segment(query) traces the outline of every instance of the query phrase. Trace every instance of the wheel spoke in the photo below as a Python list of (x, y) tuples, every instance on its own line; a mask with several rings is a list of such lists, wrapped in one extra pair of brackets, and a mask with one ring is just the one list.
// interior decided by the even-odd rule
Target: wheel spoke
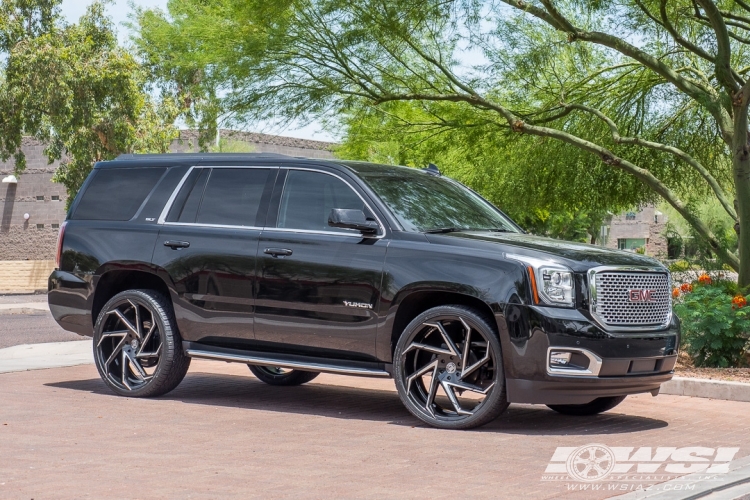
[(110, 364), (118, 355), (125, 344), (126, 342), (126, 338), (124, 335), (121, 340), (115, 347), (105, 363), (105, 368), (107, 368)]
[(474, 413), (465, 410), (461, 407), (451, 386), (447, 381), (442, 381), (441, 385), (443, 389), (454, 408), (457, 414), (462, 415), (471, 415)]
[(460, 355), (458, 350), (454, 343), (439, 320), (435, 324), (425, 323), (425, 325), (430, 327), (437, 328), (441, 335), (447, 347), (450, 351), (450, 355), (458, 356)]
[(466, 369), (461, 372), (461, 378), (464, 378), (480, 367), (486, 363), (491, 359), (489, 349), (483, 358), (478, 361)]
[(129, 364), (126, 353), (125, 348), (120, 352), (122, 353), (121, 360), (121, 370), (122, 368), (121, 377), (121, 383), (129, 390), (133, 390), (128, 383), (127, 379), (128, 365)]
[(488, 387), (484, 388), (471, 384), (465, 382), (461, 380), (454, 381), (444, 381), (443, 383), (449, 386), (457, 388), (462, 390), (466, 390), (477, 393), (482, 394), (486, 394), (494, 387), (495, 383), (490, 384)]
[(135, 358), (145, 358), (154, 357), (159, 355), (162, 347), (162, 344), (160, 343), (156, 350), (152, 352), (148, 352), (144, 353), (140, 352), (136, 354)]
[(125, 349), (124, 352), (129, 364), (134, 368), (133, 373), (137, 379), (141, 381), (145, 381), (148, 376), (139, 363), (135, 357), (129, 349)]
[(435, 360), (430, 363), (426, 365), (408, 377), (406, 381), (407, 388), (406, 386), (407, 391), (411, 391), (411, 386), (414, 380), (420, 377), (432, 369), (434, 373), (433, 374), (434, 377), (438, 367), (438, 360)]
[(141, 334), (136, 328), (122, 313), (122, 312), (115, 308), (114, 313), (118, 317), (129, 330), (136, 335), (138, 339), (141, 339)]
[(417, 342), (412, 342), (409, 346), (404, 352), (404, 354), (409, 352), (415, 349), (419, 349), (423, 350), (437, 354), (441, 354), (452, 355), (453, 353), (449, 350)]
[(466, 331), (466, 337), (464, 341), (464, 348), (462, 356), (462, 361), (461, 372), (464, 373), (466, 369), (466, 367), (468, 360), (471, 347), (471, 340), (470, 342), (471, 334), (471, 329), (467, 323), (461, 317), (460, 320)]
[[(152, 317), (152, 323), (150, 328), (145, 337), (141, 343), (140, 347), (137, 353), (136, 352), (136, 357), (140, 357), (141, 354), (151, 337), (155, 329), (156, 324), (155, 323)], [(160, 350), (161, 345), (161, 343), (157, 349), (157, 352), (159, 348)]]
[(101, 344), (105, 338), (118, 337), (122, 337), (126, 335), (127, 335), (128, 331), (126, 330), (120, 330), (122, 331), (118, 331), (103, 333), (101, 336), (97, 345), (97, 347), (101, 345)]

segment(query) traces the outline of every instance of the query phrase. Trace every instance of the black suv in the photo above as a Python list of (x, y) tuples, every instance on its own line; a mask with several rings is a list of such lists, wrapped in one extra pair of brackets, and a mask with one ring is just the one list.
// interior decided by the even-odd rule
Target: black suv
[(62, 328), (93, 337), (95, 361), (103, 380), (116, 393), (129, 396), (158, 396), (175, 388), (186, 374), (191, 357), (246, 363), (258, 379), (273, 385), (298, 385), (312, 380), (319, 372), (394, 378), (400, 398), (411, 413), (428, 424), (444, 428), (471, 428), (492, 421), (512, 402), (545, 404), (563, 414), (590, 415), (611, 409), (631, 393), (658, 393), (661, 384), (671, 378), (679, 341), (679, 321), (672, 315), (670, 275), (662, 265), (641, 255), (528, 235), (503, 213), (468, 188), (441, 175), (435, 166), (419, 169), (334, 160), (314, 160), (267, 154), (171, 154), (167, 155), (123, 155), (116, 160), (97, 164), (72, 204), (59, 236), (57, 268), (49, 278), (49, 307)]

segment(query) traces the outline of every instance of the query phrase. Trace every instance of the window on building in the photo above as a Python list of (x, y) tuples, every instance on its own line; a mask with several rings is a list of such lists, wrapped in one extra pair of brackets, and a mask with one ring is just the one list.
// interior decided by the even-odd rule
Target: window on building
[(625, 218), (625, 219), (629, 221), (633, 221), (636, 220), (636, 213), (634, 212), (627, 212)]
[(45, 225), (43, 224), (38, 224), (36, 225), (37, 229), (44, 229)]
[(51, 226), (53, 229), (59, 229), (60, 224), (55, 223), (51, 224)]
[(37, 197), (36, 195), (36, 200), (39, 201), (44, 201), (44, 196), (42, 195), (38, 195)]
[(641, 249), (645, 249), (646, 244), (648, 240), (644, 238), (618, 238), (618, 248), (621, 250), (633, 251), (637, 251)]
[(60, 200), (60, 196), (58, 195), (52, 195), (51, 198), (52, 201), (58, 201)]

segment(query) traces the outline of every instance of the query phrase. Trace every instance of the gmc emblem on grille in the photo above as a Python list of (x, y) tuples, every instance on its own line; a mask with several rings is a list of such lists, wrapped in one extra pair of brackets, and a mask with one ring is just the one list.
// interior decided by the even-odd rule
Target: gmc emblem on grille
[(628, 291), (629, 295), (630, 302), (653, 302), (652, 295), (653, 291), (646, 289), (633, 289)]

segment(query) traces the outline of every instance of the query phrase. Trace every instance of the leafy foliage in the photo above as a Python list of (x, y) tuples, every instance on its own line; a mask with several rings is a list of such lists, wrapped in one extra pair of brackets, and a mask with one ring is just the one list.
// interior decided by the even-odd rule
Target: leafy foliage
[(743, 297), (735, 282), (717, 281), (709, 284), (693, 283), (692, 291), (682, 292), (674, 307), (675, 312), (682, 321), (682, 329), (685, 348), (697, 366), (720, 367), (733, 367), (747, 365), (746, 346), (750, 333), (750, 307), (737, 307), (737, 301), (733, 302), (733, 297)]
[(65, 184), (71, 199), (92, 168), (93, 162), (113, 158), (124, 152), (165, 152), (176, 133), (172, 125), (178, 108), (168, 100), (156, 103), (148, 93), (146, 75), (134, 57), (118, 45), (111, 21), (105, 16), (103, 4), (94, 2), (77, 24), (66, 24), (59, 15), (59, 0), (3, 0), (0, 4), (0, 158), (14, 157), (16, 172), (21, 174), (27, 165), (21, 148), (22, 136), (30, 135), (49, 144), (45, 152), (50, 161), (63, 160), (53, 180)]
[[(570, 213), (608, 208), (599, 202), (611, 198), (615, 207), (627, 200), (632, 205), (660, 197), (671, 205), (721, 260), (739, 271), (741, 283), (750, 284), (750, 161), (747, 122), (750, 86), (746, 81), (750, 59), (750, 8), (746, 2), (699, 0), (628, 0), (617, 2), (566, 0), (465, 0), (412, 2), (405, 0), (288, 0), (281, 2), (226, 0), (171, 0), (168, 13), (143, 11), (139, 14), (137, 44), (166, 83), (213, 91), (220, 115), (239, 122), (266, 119), (300, 120), (348, 115), (347, 137), (353, 137), (344, 154), (361, 157), (365, 153), (423, 163), (437, 160), (465, 172), (459, 178), (492, 198), (522, 192), (510, 201), (525, 201), (529, 213), (548, 210), (557, 196), (580, 202)], [(739, 255), (697, 215), (694, 204), (707, 195), (716, 198), (731, 220), (740, 224)], [(186, 86), (175, 62), (187, 58), (201, 77)]]

